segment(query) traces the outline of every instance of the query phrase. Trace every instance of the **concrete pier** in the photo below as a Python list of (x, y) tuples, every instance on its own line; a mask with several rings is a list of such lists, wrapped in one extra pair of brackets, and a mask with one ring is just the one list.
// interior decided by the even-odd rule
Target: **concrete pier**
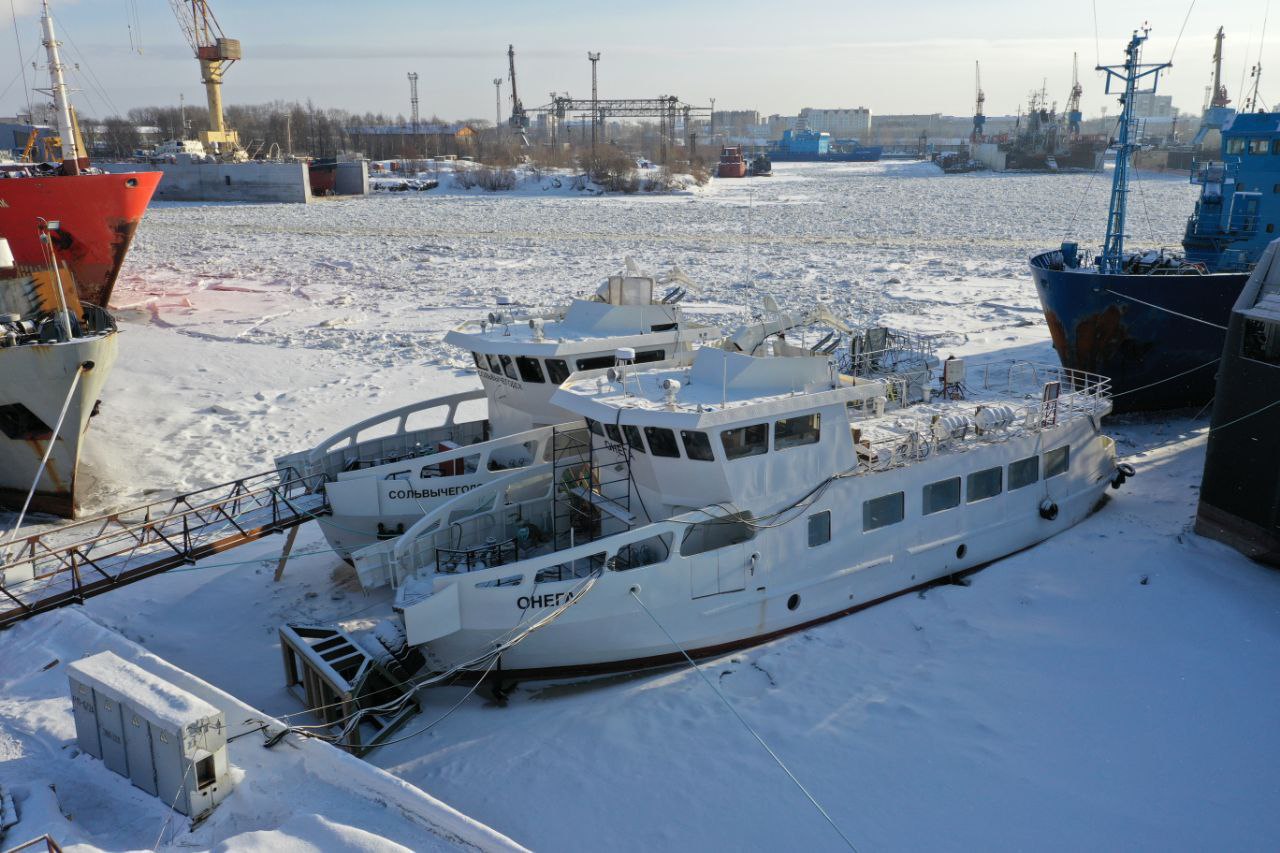
[[(220, 163), (179, 162), (154, 164), (143, 168), (164, 172), (153, 198), (162, 201), (215, 201), (309, 203), (312, 199), (307, 167), (304, 163), (270, 163), (266, 162)], [(139, 168), (137, 164), (102, 164), (107, 171), (131, 171)], [(364, 179), (367, 188), (367, 170)]]

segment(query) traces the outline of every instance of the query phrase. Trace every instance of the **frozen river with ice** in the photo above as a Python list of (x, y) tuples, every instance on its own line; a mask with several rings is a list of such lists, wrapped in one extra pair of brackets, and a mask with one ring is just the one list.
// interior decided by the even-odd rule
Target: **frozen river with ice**
[[(309, 206), (156, 204), (147, 215), (113, 301), (122, 326), (121, 354), (88, 443), (97, 509), (269, 469), (273, 455), (309, 446), (336, 429), (394, 406), (476, 385), (462, 356), (441, 343), (452, 324), (486, 314), (499, 294), (527, 306), (549, 306), (588, 290), (629, 256), (655, 270), (676, 264), (701, 285), (689, 307), (727, 324), (771, 295), (786, 309), (823, 301), (851, 319), (941, 334), (940, 354), (1054, 358), (1025, 259), (1066, 239), (1100, 243), (1110, 175), (943, 175), (927, 163), (779, 164), (772, 179), (715, 182), (690, 194), (592, 197), (546, 183), (510, 194), (453, 191), (323, 201)], [(967, 586), (940, 587), (704, 665), (707, 671), (862, 850), (1083, 849), (1273, 849), (1280, 832), (1280, 701), (1280, 577), (1191, 532), (1207, 419), (1186, 414), (1112, 421), (1110, 429), (1139, 476), (1079, 527), (978, 573)], [(572, 685), (523, 684), (503, 709), (475, 696), (437, 726), (372, 754), (369, 760), (534, 849), (840, 849), (841, 841), (692, 671), (677, 669)], [(300, 710), (283, 688), (275, 630), (283, 622), (366, 620), (386, 602), (366, 597), (311, 523), (281, 583), (271, 582), (277, 538), (94, 599), (84, 609), (94, 619), (270, 714)], [(1185, 178), (1143, 176), (1130, 204), (1134, 241), (1175, 245), (1195, 197)], [(409, 735), (444, 714), (463, 693), (449, 687), (404, 729)], [(21, 722), (0, 709), (0, 734)]]

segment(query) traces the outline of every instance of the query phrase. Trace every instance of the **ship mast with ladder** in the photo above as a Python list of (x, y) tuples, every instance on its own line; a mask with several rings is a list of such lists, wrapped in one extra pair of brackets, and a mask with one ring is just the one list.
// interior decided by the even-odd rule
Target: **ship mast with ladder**
[(61, 60), (59, 51), (60, 43), (56, 37), (48, 0), (43, 0), (41, 22), (43, 39), (50, 75), (50, 89), (44, 90), (53, 97), (55, 116), (58, 129), (62, 160), (62, 173), (77, 176), (87, 164), (86, 156), (81, 147), (76, 125), (73, 120), (64, 75), (64, 65)]

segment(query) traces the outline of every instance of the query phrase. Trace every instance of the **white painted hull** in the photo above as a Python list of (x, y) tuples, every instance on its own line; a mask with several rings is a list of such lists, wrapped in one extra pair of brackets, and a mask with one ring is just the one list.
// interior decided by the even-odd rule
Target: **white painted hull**
[[(557, 618), (502, 654), (503, 671), (563, 672), (622, 669), (677, 660), (679, 652), (633, 598), (632, 588), (684, 650), (704, 654), (749, 645), (987, 563), (1033, 545), (1081, 521), (1093, 510), (1115, 473), (1114, 443), (1099, 433), (1093, 419), (1080, 418), (1043, 436), (1027, 435), (879, 473), (836, 481), (806, 513), (832, 510), (831, 541), (809, 548), (805, 519), (758, 532), (753, 540), (692, 557), (679, 556), (681, 522), (660, 522), (545, 557), (463, 574), (435, 574), (433, 595), (418, 599), (406, 588), (402, 610), (410, 642), (423, 645), (434, 667), (440, 668), (477, 658), (516, 628), (548, 613), (584, 582), (580, 579), (534, 584), (537, 569), (600, 552), (613, 553), (622, 544), (669, 530), (676, 541), (666, 561), (625, 571), (608, 570)], [(1067, 473), (980, 501), (922, 517), (919, 506), (921, 485), (1036, 453), (1070, 442), (1071, 466)], [(906, 522), (866, 532), (862, 531), (861, 501), (899, 489), (909, 496)], [(1046, 498), (1058, 506), (1057, 518), (1045, 520), (1038, 510)], [(480, 587), (476, 584), (517, 575), (519, 584)], [(717, 577), (726, 591), (706, 595), (709, 565), (713, 588)], [(452, 619), (458, 630), (438, 635)]]
[[(22, 406), (52, 431), (56, 424), (80, 364), (91, 361), (94, 366), (82, 374), (31, 504), (31, 511), (74, 517), (78, 509), (77, 472), (84, 437), (93, 409), (117, 357), (116, 332), (54, 344), (30, 344), (0, 348), (0, 411), (15, 412), (5, 406)], [(26, 433), (11, 434), (0, 428), (0, 502), (19, 509), (28, 494), (49, 440)], [(4, 421), (12, 431), (15, 425), (12, 419)]]

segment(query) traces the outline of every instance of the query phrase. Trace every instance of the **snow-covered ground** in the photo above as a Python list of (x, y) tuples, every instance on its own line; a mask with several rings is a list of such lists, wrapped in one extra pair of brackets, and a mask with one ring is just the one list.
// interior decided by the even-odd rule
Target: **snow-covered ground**
[[(157, 205), (147, 214), (114, 301), (124, 329), (120, 358), (89, 442), (96, 505), (103, 509), (268, 468), (274, 454), (307, 446), (348, 423), (404, 403), (475, 385), (461, 356), (441, 343), (449, 325), (490, 311), (499, 293), (527, 305), (549, 305), (590, 289), (629, 255), (655, 269), (676, 263), (702, 285), (692, 308), (727, 323), (771, 294), (786, 307), (823, 300), (850, 318), (942, 334), (942, 354), (1054, 358), (1024, 261), (1033, 252), (1070, 238), (1096, 244), (1105, 215), (1107, 176), (942, 175), (929, 164), (778, 164), (773, 178), (717, 182), (687, 195), (588, 196), (576, 193), (406, 193), (295, 206)], [(1207, 420), (1184, 415), (1112, 419), (1109, 429), (1139, 474), (1097, 514), (1067, 533), (979, 572), (968, 586), (940, 587), (704, 665), (706, 670), (860, 849), (1272, 849), (1280, 831), (1280, 666), (1280, 576), (1191, 533)], [(477, 696), (428, 730), (463, 694), (442, 688), (397, 743), (374, 752), (368, 760), (520, 843), (537, 849), (839, 849), (843, 843), (694, 672), (677, 669), (579, 683), (522, 685), (502, 709)], [(276, 631), (281, 622), (337, 621), (363, 626), (386, 610), (383, 597), (365, 598), (312, 523), (304, 528), (281, 583), (270, 579), (281, 540), (272, 538), (89, 601), (84, 615), (268, 715), (300, 710), (283, 688)], [(107, 641), (56, 613), (29, 621), (0, 642), (24, 659), (1, 664), (0, 745), (64, 755), (71, 719), (57, 670), (14, 694), (46, 641), (50, 660), (99, 650)], [(1132, 199), (1131, 226), (1138, 241), (1175, 243), (1195, 196), (1183, 179), (1143, 177)], [(109, 849), (141, 843), (102, 817), (73, 819), (80, 842)], [(0, 786), (30, 769), (31, 760), (0, 764)], [(216, 842), (198, 831), (171, 844), (201, 848)], [(337, 820), (359, 829), (358, 809)], [(374, 812), (364, 829), (385, 835)], [(247, 834), (227, 849), (251, 847)]]

